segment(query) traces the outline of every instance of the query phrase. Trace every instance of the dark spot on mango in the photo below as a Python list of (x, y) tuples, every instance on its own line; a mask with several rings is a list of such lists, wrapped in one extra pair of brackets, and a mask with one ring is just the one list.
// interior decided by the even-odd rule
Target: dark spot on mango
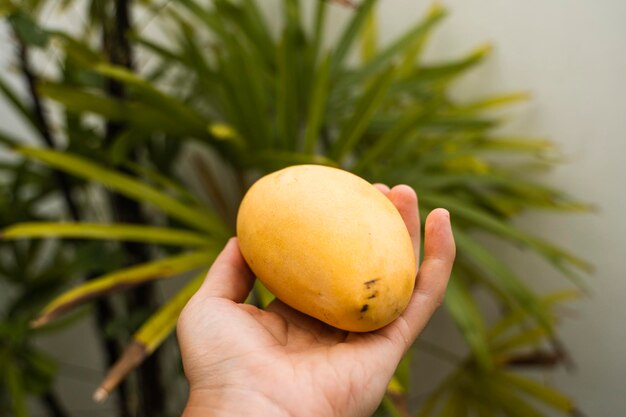
[(365, 287), (368, 289), (368, 290), (372, 288), (372, 286), (376, 284), (380, 279), (378, 278), (377, 278), (364, 282)]
[(364, 304), (361, 309), (360, 312), (366, 312), (368, 310), (369, 306), (368, 304)]
[(372, 299), (376, 297), (378, 295), (378, 291), (374, 291), (369, 297), (368, 295), (368, 299)]

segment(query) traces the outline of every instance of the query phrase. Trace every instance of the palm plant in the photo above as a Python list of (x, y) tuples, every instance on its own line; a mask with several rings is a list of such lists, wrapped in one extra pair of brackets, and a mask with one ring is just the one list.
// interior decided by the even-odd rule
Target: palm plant
[[(214, 0), (207, 6), (198, 0), (146, 1), (136, 4), (122, 0), (85, 2), (88, 20), (80, 37), (41, 26), (36, 20), (45, 0), (19, 5), (10, 2), (4, 8), (25, 58), (29, 49), (57, 50), (59, 77), (47, 77), (22, 64), (31, 83), (33, 106), (24, 103), (4, 81), (0, 85), (5, 96), (44, 139), (44, 147), (26, 147), (24, 141), (0, 131), (0, 140), (31, 167), (38, 163), (55, 170), (57, 188), (73, 221), (21, 221), (3, 229), (2, 238), (7, 243), (16, 239), (65, 238), (74, 252), (79, 239), (121, 241), (124, 245), (103, 245), (117, 254), (128, 254), (121, 267), (99, 274), (89, 269), (89, 280), (54, 298), (31, 324), (38, 328), (86, 302), (166, 278), (194, 275), (183, 288), (141, 324), (96, 393), (101, 401), (136, 367), (152, 355), (173, 331), (177, 317), (227, 238), (233, 234), (237, 207), (245, 191), (259, 175), (290, 165), (308, 163), (343, 167), (375, 183), (407, 183), (419, 192), (421, 215), (440, 205), (451, 211), (459, 254), (444, 306), (469, 345), (466, 358), (454, 358), (455, 369), (420, 406), (420, 416), (540, 416), (548, 407), (565, 414), (575, 414), (573, 402), (556, 390), (516, 372), (518, 366), (551, 367), (563, 361), (566, 355), (556, 335), (556, 305), (578, 294), (574, 290), (541, 296), (526, 284), (522, 271), (515, 271), (493, 255), (478, 233), (530, 249), (581, 287), (580, 274), (590, 270), (585, 262), (552, 244), (515, 227), (511, 220), (529, 208), (565, 211), (586, 210), (587, 206), (526, 176), (526, 172), (551, 166), (545, 155), (554, 149), (549, 141), (520, 137), (502, 137), (495, 132), (501, 121), (490, 114), (490, 109), (525, 99), (525, 94), (513, 93), (462, 104), (448, 94), (453, 82), (488, 56), (489, 47), (481, 47), (454, 61), (431, 64), (420, 59), (428, 38), (446, 12), (435, 5), (421, 21), (391, 43), (380, 46), (376, 37), (375, 0), (362, 0), (336, 40), (325, 40), (327, 14), (339, 6), (318, 0), (311, 16), (305, 16), (299, 0), (284, 0), (277, 35), (255, 0)], [(379, 413), (406, 416), (411, 357), (405, 358), (390, 384)], [(41, 110), (42, 102), (59, 104), (65, 148), (48, 139), (54, 130)], [(153, 16), (167, 36), (160, 41), (133, 26), (132, 10)], [(483, 289), (500, 308), (501, 316), (490, 325), (474, 295), (477, 289)], [(94, 222), (93, 194), (109, 200), (110, 214), (105, 209), (105, 222)], [(249, 301), (264, 306), (273, 297), (258, 283)], [(139, 292), (133, 299), (150, 312), (155, 308), (148, 294)], [(133, 58), (137, 51), (148, 57), (148, 65), (138, 69)], [(358, 64), (352, 57), (357, 48), (361, 49)]]

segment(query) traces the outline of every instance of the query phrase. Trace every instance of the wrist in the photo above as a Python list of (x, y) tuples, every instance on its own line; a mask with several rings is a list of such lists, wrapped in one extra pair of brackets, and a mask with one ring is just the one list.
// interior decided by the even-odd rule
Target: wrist
[(270, 417), (291, 417), (291, 414), (281, 407), (275, 402), (257, 392), (253, 392), (241, 390), (230, 390), (226, 391), (205, 389), (191, 391), (182, 417), (234, 417), (247, 416)]

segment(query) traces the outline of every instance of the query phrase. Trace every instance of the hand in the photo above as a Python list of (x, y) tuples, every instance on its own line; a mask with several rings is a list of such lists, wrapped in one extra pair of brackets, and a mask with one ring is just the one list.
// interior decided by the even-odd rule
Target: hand
[[(184, 417), (204, 416), (371, 416), (384, 396), (387, 385), (403, 355), (423, 329), (443, 299), (455, 255), (455, 249), (448, 212), (437, 208), (426, 219), (424, 258), (418, 273), (413, 296), (406, 310), (398, 319), (378, 331), (367, 333), (351, 333), (339, 330), (303, 314), (276, 299), (264, 310), (243, 303), (252, 288), (254, 277), (241, 256), (236, 238), (230, 240), (211, 268), (202, 286), (189, 302), (180, 316), (177, 330), (185, 372), (191, 388)], [(397, 207), (405, 222), (412, 239), (416, 258), (420, 252), (420, 224), (415, 193), (409, 186), (399, 185), (390, 190), (385, 185), (376, 185)]]

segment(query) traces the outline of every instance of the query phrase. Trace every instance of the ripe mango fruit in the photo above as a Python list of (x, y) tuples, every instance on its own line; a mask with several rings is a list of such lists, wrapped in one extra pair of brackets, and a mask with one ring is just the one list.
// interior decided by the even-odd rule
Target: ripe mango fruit
[(362, 178), (340, 169), (314, 165), (299, 165), (286, 168), (263, 177), (253, 184), (244, 197), (238, 212), (237, 223), (237, 234), (242, 255), (259, 280), (282, 301), (295, 309), (340, 329), (357, 332), (367, 332), (383, 327), (398, 317), (406, 307), (413, 291), (416, 269), (414, 254), (408, 231), (397, 209), (383, 194)]

